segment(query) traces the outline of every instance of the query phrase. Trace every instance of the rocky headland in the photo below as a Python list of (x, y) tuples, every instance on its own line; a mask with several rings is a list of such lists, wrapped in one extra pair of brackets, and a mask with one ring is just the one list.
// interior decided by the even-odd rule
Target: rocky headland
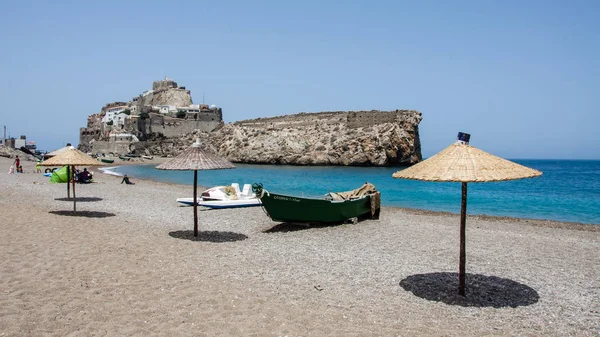
[(422, 160), (418, 126), (422, 118), (421, 113), (414, 110), (372, 111), (339, 111), (295, 114), (246, 120), (224, 124), (222, 110), (215, 105), (193, 104), (191, 92), (170, 78), (154, 82), (151, 90), (145, 91), (128, 102), (117, 101), (106, 104), (100, 112), (89, 116), (86, 127), (80, 129), (79, 149), (86, 152), (119, 155), (130, 153), (169, 157), (174, 156), (191, 145), (197, 137), (201, 138), (205, 147), (237, 163), (308, 165), (378, 166), (401, 165), (405, 166), (414, 164)]
[(422, 160), (418, 126), (422, 118), (421, 113), (413, 110), (379, 111), (364, 111), (305, 113), (267, 118), (260, 118), (229, 123), (211, 132), (193, 132), (180, 137), (155, 139), (136, 143), (136, 151), (147, 154), (167, 156), (174, 156), (191, 144), (197, 136), (201, 139), (204, 147), (237, 163), (308, 165), (377, 166), (400, 165), (412, 165)]

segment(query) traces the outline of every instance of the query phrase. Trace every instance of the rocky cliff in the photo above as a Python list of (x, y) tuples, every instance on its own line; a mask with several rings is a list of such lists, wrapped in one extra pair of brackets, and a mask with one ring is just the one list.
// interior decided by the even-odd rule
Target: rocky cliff
[(168, 90), (160, 91), (155, 93), (153, 98), (152, 105), (154, 106), (167, 105), (181, 107), (186, 107), (192, 104), (192, 101), (190, 91), (183, 89), (170, 89)]
[(422, 118), (421, 113), (413, 110), (398, 110), (394, 111), (368, 111), (305, 113), (268, 118), (262, 118), (226, 124), (221, 128), (210, 133), (192, 133), (180, 138), (162, 139), (136, 145), (140, 151), (149, 154), (173, 156), (189, 146), (197, 136), (202, 139), (204, 146), (234, 162), (243, 163), (309, 165), (354, 165), (367, 166), (412, 165), (422, 160), (418, 126)]
[(175, 81), (166, 78), (163, 80), (153, 82), (152, 90), (141, 95), (134, 99), (133, 105), (138, 105), (141, 111), (141, 107), (163, 106), (186, 107), (192, 104), (191, 91), (179, 86)]

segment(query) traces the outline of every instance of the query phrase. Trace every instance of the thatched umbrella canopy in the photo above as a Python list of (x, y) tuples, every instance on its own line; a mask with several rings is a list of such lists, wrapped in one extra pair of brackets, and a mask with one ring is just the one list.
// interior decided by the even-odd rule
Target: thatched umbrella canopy
[(167, 170), (194, 170), (194, 187), (193, 191), (194, 209), (194, 237), (198, 236), (197, 196), (197, 170), (204, 170), (231, 169), (235, 168), (235, 166), (227, 160), (205, 151), (200, 148), (201, 144), (199, 139), (189, 148), (176, 157), (169, 160), (157, 166), (156, 169)]
[(44, 158), (50, 158), (56, 156), (69, 149), (73, 147), (69, 142), (65, 147), (57, 149), (51, 152), (44, 154)]
[[(103, 164), (97, 160), (78, 150), (71, 146), (64, 149), (58, 154), (40, 163), (41, 166), (66, 166), (71, 168), (70, 172), (75, 173), (75, 166), (102, 166)], [(72, 178), (73, 190), (74, 212), (76, 212), (75, 183), (75, 180)], [(70, 178), (69, 169), (67, 169), (67, 175), (68, 179), (67, 184), (67, 197), (70, 198), (70, 194), (69, 190), (70, 186)]]
[(466, 261), (465, 242), (467, 182), (492, 182), (514, 180), (541, 176), (542, 172), (515, 163), (487, 153), (472, 146), (468, 145), (470, 134), (458, 133), (458, 141), (435, 155), (422, 162), (393, 174), (394, 178), (439, 182), (462, 182), (462, 190), (461, 218), (460, 237), (459, 286), (459, 294), (465, 296), (465, 267)]

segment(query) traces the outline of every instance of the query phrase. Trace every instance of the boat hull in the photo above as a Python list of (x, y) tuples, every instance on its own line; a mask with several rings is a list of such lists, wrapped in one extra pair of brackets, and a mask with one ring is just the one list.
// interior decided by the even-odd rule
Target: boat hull
[[(261, 205), (261, 201), (256, 198), (249, 199), (231, 200), (211, 200), (209, 201), (198, 198), (198, 206), (200, 206), (217, 209), (226, 208), (232, 208), (253, 207)], [(177, 201), (182, 204), (190, 206), (193, 206), (193, 198), (178, 198)]]
[(276, 194), (265, 191), (260, 199), (264, 208), (272, 220), (276, 221), (298, 223), (340, 223), (350, 219), (371, 215), (371, 207), (370, 196), (366, 196), (352, 200), (336, 201), (321, 199), (313, 199), (296, 197)]
[(101, 162), (108, 163), (112, 163), (115, 161), (112, 159), (105, 159), (104, 158), (100, 159)]

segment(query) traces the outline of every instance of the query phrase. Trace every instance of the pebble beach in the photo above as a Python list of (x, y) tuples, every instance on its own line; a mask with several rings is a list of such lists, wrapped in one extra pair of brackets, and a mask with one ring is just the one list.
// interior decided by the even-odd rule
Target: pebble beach
[[(177, 205), (176, 198), (192, 196), (192, 187), (134, 179), (135, 185), (120, 184), (121, 178), (94, 170), (94, 184), (76, 185), (77, 213), (73, 213), (73, 200), (68, 200), (66, 184), (52, 184), (39, 173), (6, 174), (13, 160), (0, 157), (0, 223), (0, 336), (451, 336), (513, 335), (526, 336), (596, 336), (600, 334), (600, 225), (479, 216), (467, 217), (467, 297), (457, 296), (459, 232), (459, 215), (388, 207), (382, 208), (380, 219), (336, 226), (303, 226), (273, 222), (260, 207), (218, 210), (198, 209), (200, 237), (193, 238), (193, 208)], [(34, 163), (24, 163), (25, 171), (31, 173)]]

